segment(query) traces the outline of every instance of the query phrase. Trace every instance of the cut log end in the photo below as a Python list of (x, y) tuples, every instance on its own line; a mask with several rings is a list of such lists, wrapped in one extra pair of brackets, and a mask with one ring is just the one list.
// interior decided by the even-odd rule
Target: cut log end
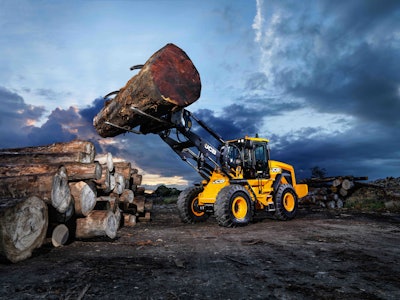
[(154, 54), (149, 60), (150, 69), (152, 74), (155, 85), (158, 86), (160, 93), (165, 101), (181, 107), (186, 106), (194, 102), (200, 97), (201, 87), (200, 75), (188, 56), (182, 49), (173, 44), (167, 44), (167, 45)]
[(67, 211), (70, 206), (71, 200), (71, 196), (70, 189), (68, 183), (68, 178), (66, 168), (62, 165), (54, 176), (53, 181), (51, 193), (51, 204), (58, 212), (63, 213)]
[(54, 247), (59, 247), (63, 245), (65, 245), (68, 240), (69, 236), (69, 230), (67, 226), (63, 224), (58, 224), (54, 229), (52, 233), (52, 243)]
[(34, 196), (24, 199), (14, 199), (2, 200), (2, 203), (6, 201), (14, 205), (3, 206), (6, 208), (0, 212), (0, 228), (1, 232), (0, 251), (12, 262), (16, 262), (21, 261), (31, 256), (34, 249), (41, 246), (45, 238), (48, 225), (48, 216), (47, 205), (39, 198)]

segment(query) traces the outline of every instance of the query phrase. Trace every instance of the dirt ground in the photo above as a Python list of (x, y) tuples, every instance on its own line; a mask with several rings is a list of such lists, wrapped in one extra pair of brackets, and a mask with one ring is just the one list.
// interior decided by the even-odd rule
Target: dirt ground
[(218, 226), (213, 217), (204, 223), (191, 225), (180, 223), (175, 204), (154, 205), (152, 222), (139, 223), (134, 227), (121, 227), (116, 240), (100, 239), (88, 241), (76, 241), (56, 249), (48, 242), (34, 253), (32, 258), (16, 264), (9, 263), (4, 259), (0, 259), (0, 299), (7, 299), (400, 299), (400, 214), (364, 214), (345, 211), (337, 212), (322, 210), (301, 209), (297, 218), (287, 222), (276, 221), (266, 215), (257, 217), (249, 226), (237, 228), (225, 228)]

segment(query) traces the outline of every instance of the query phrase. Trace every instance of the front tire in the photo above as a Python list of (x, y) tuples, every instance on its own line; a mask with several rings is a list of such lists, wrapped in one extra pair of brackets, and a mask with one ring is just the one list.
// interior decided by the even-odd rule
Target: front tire
[(243, 186), (239, 185), (230, 185), (225, 187), (218, 193), (214, 207), (214, 212), (219, 225), (226, 227), (231, 227), (242, 226), (246, 225), (251, 221), (253, 213), (252, 203), (248, 192)]
[(278, 188), (275, 194), (275, 202), (276, 210), (274, 216), (279, 220), (291, 220), (296, 216), (298, 208), (298, 198), (296, 193), (293, 188), (291, 184), (281, 184)]
[(184, 223), (191, 223), (202, 222), (208, 219), (209, 215), (203, 211), (200, 210), (198, 204), (198, 196), (203, 190), (203, 188), (195, 186), (187, 189), (181, 192), (178, 198), (177, 205), (178, 210), (180, 218)]

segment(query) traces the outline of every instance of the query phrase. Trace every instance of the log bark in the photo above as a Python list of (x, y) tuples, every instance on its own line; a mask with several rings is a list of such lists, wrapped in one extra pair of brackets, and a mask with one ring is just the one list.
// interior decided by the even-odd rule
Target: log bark
[(131, 214), (123, 214), (124, 220), (124, 226), (131, 227), (135, 226), (136, 224), (136, 216)]
[(96, 188), (94, 183), (89, 182), (79, 181), (80, 182), (69, 183), (70, 190), (74, 200), (75, 208), (75, 214), (79, 216), (87, 216), (94, 208), (96, 204), (97, 192)]
[(142, 181), (142, 175), (135, 173), (131, 175), (132, 181), (132, 185), (136, 186), (141, 185)]
[(124, 162), (114, 162), (114, 166), (115, 172), (120, 174), (124, 176), (124, 178), (129, 179), (132, 173), (131, 163), (123, 161)]
[[(18, 164), (0, 165), (0, 178), (5, 177), (26, 175), (43, 174), (52, 173), (56, 172), (60, 165), (61, 164), (46, 164), (41, 163), (37, 164), (30, 164), (22, 165)], [(67, 170), (68, 176), (69, 181), (74, 181), (92, 179), (101, 179), (102, 169), (98, 162), (90, 163), (84, 163), (68, 162), (63, 164)]]
[(46, 236), (48, 224), (48, 216), (47, 205), (39, 198), (34, 196), (23, 198), (9, 198), (0, 200), (0, 252), (9, 260), (14, 263), (25, 259), (31, 256), (33, 250), (41, 246)]
[(31, 147), (15, 148), (5, 149), (0, 149), (0, 159), (3, 153), (26, 154), (43, 154), (47, 155), (51, 153), (60, 155), (62, 153), (72, 155), (70, 154), (75, 153), (75, 157), (78, 156), (78, 160), (71, 160), (85, 163), (89, 163), (94, 162), (94, 158), (96, 154), (94, 144), (88, 141), (74, 140), (70, 142), (60, 143), (56, 143), (48, 145), (43, 146)]
[(76, 238), (91, 238), (96, 237), (107, 236), (113, 240), (116, 236), (118, 226), (116, 218), (114, 213), (110, 211), (106, 210), (94, 210), (86, 217), (82, 218), (78, 218), (76, 224)]
[(134, 199), (134, 195), (133, 191), (129, 189), (125, 189), (121, 195), (120, 196), (120, 202), (125, 203), (133, 203)]
[(136, 207), (137, 212), (139, 213), (143, 213), (145, 210), (145, 197), (143, 196), (136, 196), (133, 201), (133, 203)]
[(115, 173), (119, 173), (120, 174), (124, 177), (125, 181), (125, 188), (128, 188), (130, 184), (130, 181), (132, 172), (131, 163), (129, 162), (125, 162), (114, 162), (114, 167)]
[(14, 148), (0, 149), (0, 152), (7, 151), (13, 152), (34, 153), (56, 153), (79, 152), (83, 152), (89, 154), (95, 155), (95, 149), (94, 144), (88, 141), (80, 140), (72, 140), (74, 141), (67, 142), (55, 143), (47, 145), (41, 146), (26, 147)]
[(71, 200), (70, 190), (68, 184), (68, 178), (65, 167), (60, 166), (54, 174), (24, 175), (23, 176), (7, 177), (0, 178), (0, 197), (5, 197), (18, 198), (36, 195), (48, 204), (52, 205), (58, 212), (63, 213), (67, 210), (70, 204)]
[[(196, 101), (200, 96), (201, 88), (200, 75), (190, 59), (185, 52), (174, 44), (168, 44), (152, 55), (137, 75), (131, 78), (127, 83), (119, 92), (115, 98), (106, 102), (104, 108), (94, 117), (93, 124), (99, 135), (103, 137), (112, 137), (125, 132), (125, 130), (105, 124), (109, 122), (118, 126), (129, 129), (149, 122), (149, 120), (135, 113), (131, 108), (133, 106), (153, 116), (158, 117), (169, 113), (174, 109), (178, 107), (184, 107)], [(153, 132), (151, 127), (145, 130), (141, 129), (143, 133)]]
[(20, 165), (43, 164), (63, 164), (68, 162), (91, 163), (93, 162), (88, 154), (81, 152), (54, 153), (42, 153), (16, 152), (7, 151), (3, 152), (0, 152), (0, 165)]

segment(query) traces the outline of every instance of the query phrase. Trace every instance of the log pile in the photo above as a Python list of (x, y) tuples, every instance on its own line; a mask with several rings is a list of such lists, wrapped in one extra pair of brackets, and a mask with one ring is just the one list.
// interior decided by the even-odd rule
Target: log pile
[(352, 193), (361, 187), (366, 185), (360, 181), (368, 180), (368, 177), (340, 176), (333, 176), (335, 177), (317, 178), (306, 179), (302, 181), (309, 186), (309, 192), (307, 196), (299, 200), (303, 204), (312, 204), (331, 209), (338, 208), (343, 208), (346, 200)]
[(142, 178), (137, 169), (132, 168), (129, 162), (114, 162), (111, 153), (107, 154), (103, 162), (96, 155), (94, 146), (91, 142), (76, 140), (68, 143), (58, 143), (44, 146), (13, 149), (0, 149), (0, 253), (13, 262), (21, 261), (31, 256), (33, 250), (41, 246), (46, 237), (50, 237), (54, 246), (59, 246), (74, 238), (83, 239), (104, 236), (115, 238), (118, 230), (121, 225), (133, 226), (137, 220), (150, 220), (152, 203), (147, 201), (144, 195), (144, 188), (140, 187)]

